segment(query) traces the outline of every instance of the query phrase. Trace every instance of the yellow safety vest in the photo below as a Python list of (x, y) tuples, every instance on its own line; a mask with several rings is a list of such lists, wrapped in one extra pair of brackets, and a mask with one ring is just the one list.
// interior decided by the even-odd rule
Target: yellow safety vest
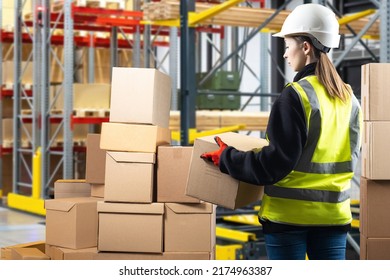
[(299, 81), (290, 84), (298, 94), (306, 116), (307, 132), (307, 141), (300, 159), (292, 172), (275, 184), (266, 186), (259, 215), (261, 219), (284, 224), (308, 226), (346, 225), (352, 221), (350, 206), (350, 196), (351, 182), (360, 152), (361, 137), (360, 130), (362, 119), (360, 104), (353, 94), (349, 102), (344, 103), (338, 98), (331, 98), (316, 76), (308, 76)]

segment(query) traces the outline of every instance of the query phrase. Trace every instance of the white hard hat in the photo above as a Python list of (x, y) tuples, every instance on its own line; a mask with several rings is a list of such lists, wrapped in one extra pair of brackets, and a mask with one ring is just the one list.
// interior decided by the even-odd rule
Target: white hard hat
[[(339, 24), (334, 13), (329, 9), (323, 5), (310, 3), (312, 4), (305, 4), (297, 6), (287, 17), (283, 24), (281, 31), (272, 35), (274, 36), (283, 38), (289, 35), (305, 35), (317, 39), (322, 46), (326, 47), (327, 51), (331, 48), (338, 48), (340, 39), (339, 30)], [(313, 42), (317, 49), (316, 42)]]

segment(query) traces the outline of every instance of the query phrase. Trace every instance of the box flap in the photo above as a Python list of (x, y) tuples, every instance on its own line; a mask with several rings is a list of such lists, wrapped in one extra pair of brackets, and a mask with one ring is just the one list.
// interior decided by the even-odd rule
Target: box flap
[(244, 151), (249, 151), (256, 148), (267, 146), (269, 144), (267, 140), (260, 138), (232, 132), (227, 132), (225, 133), (218, 134), (197, 138), (196, 140), (200, 140), (213, 143), (217, 146), (214, 139), (215, 136), (219, 136), (227, 145), (232, 146), (239, 150)]
[(59, 179), (54, 182), (63, 183), (86, 183), (86, 179)]
[(70, 198), (62, 198), (45, 200), (45, 209), (48, 210), (53, 210), (67, 212), (71, 210), (77, 203), (88, 203), (95, 202), (101, 200), (100, 198), (86, 197), (74, 197)]
[(195, 214), (200, 214), (213, 213), (213, 205), (210, 203), (203, 202), (205, 203), (194, 204), (192, 203), (165, 203), (166, 207), (167, 207), (171, 210), (177, 214), (190, 214), (188, 213)]
[(119, 162), (126, 162), (147, 163), (155, 163), (155, 159), (156, 159), (155, 153), (151, 153), (131, 152), (121, 152), (107, 151), (107, 155), (111, 157), (114, 161)]
[(52, 199), (48, 200), (45, 200), (45, 205), (44, 205), (46, 210), (53, 210), (65, 212), (69, 212), (74, 206), (75, 204), (75, 202), (63, 199)]
[(164, 204), (162, 203), (141, 204), (131, 203), (111, 203), (100, 201), (99, 201), (97, 205), (97, 211), (100, 213), (104, 212), (115, 213), (138, 213), (147, 215), (148, 214), (163, 214), (164, 212)]

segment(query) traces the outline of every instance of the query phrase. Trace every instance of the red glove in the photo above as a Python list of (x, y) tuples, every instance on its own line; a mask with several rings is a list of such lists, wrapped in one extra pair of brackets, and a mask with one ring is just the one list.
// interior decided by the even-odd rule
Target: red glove
[(215, 151), (206, 153), (203, 153), (200, 157), (204, 159), (208, 160), (214, 163), (214, 165), (219, 166), (220, 157), (223, 151), (228, 147), (220, 138), (221, 137), (216, 136), (214, 139), (218, 145), (219, 147), (219, 149)]

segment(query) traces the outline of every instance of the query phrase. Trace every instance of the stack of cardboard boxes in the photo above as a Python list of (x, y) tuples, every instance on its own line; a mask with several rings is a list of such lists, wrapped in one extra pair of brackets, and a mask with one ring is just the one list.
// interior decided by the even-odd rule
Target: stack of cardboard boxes
[(363, 133), (362, 156), (362, 166), (360, 190), (360, 258), (369, 260), (386, 259), (390, 259), (390, 225), (388, 215), (390, 208), (390, 159), (389, 155), (390, 145), (388, 133), (390, 133), (390, 111), (388, 107), (390, 103), (390, 92), (389, 94), (390, 82), (389, 78), (390, 72), (390, 64), (380, 63), (368, 64), (362, 66), (362, 105), (364, 124)]
[[(169, 76), (154, 69), (114, 68), (111, 92), (110, 119), (108, 123), (103, 123), (101, 134), (89, 134), (87, 140), (86, 181), (56, 181), (55, 199), (46, 201), (46, 253), (52, 259), (212, 259), (215, 255), (215, 205), (187, 196), (185, 192), (192, 153), (192, 147), (170, 146), (169, 118), (171, 89)], [(75, 198), (62, 189), (71, 189), (77, 188), (73, 191)]]

